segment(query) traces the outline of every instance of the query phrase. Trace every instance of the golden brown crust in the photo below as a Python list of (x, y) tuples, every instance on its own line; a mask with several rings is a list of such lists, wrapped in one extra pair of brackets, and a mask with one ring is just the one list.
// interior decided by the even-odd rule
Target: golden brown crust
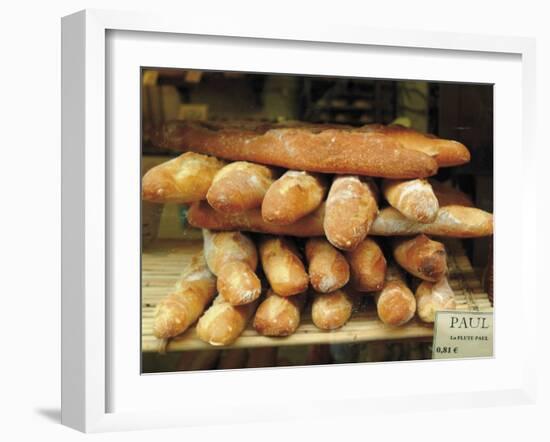
[(256, 312), (253, 325), (257, 332), (265, 336), (288, 336), (294, 333), (299, 325), (300, 321), (300, 313), (305, 301), (305, 293), (289, 297), (283, 297), (276, 294), (270, 290), (267, 295), (267, 297), (259, 306)]
[(255, 244), (248, 236), (239, 231), (212, 232), (204, 228), (202, 232), (204, 241), (204, 255), (209, 268), (216, 275), (218, 275), (223, 266), (230, 262), (237, 261), (242, 261), (248, 264), (253, 271), (256, 269), (258, 262), (258, 256)]
[(434, 323), (436, 312), (440, 310), (456, 310), (456, 302), (454, 293), (449, 284), (447, 278), (442, 278), (441, 280), (435, 283), (424, 281), (418, 286), (415, 295), (417, 306), (417, 313), (420, 319), (425, 322)]
[(325, 234), (330, 243), (342, 250), (353, 250), (367, 235), (371, 225), (378, 212), (378, 207), (376, 199), (377, 192), (373, 182), (357, 176), (337, 176), (332, 183), (325, 206), (325, 214), (323, 226)]
[(219, 272), (217, 282), (217, 289), (220, 295), (228, 302), (233, 305), (240, 305), (249, 303), (255, 301), (261, 294), (262, 289), (260, 280), (248, 263), (241, 261), (233, 261), (225, 264)]
[(471, 158), (469, 150), (462, 144), (456, 141), (439, 138), (431, 134), (427, 134), (399, 125), (391, 125), (385, 126), (378, 124), (374, 124), (365, 126), (359, 129), (361, 131), (381, 133), (396, 141), (405, 148), (424, 153), (435, 158), (439, 167), (447, 167), (461, 165), (469, 162)]
[(403, 325), (412, 319), (416, 310), (416, 301), (414, 295), (405, 283), (399, 270), (392, 265), (388, 270), (384, 287), (381, 292), (378, 292), (375, 297), (377, 308), (378, 317), (384, 323), (391, 326), (399, 326)]
[(177, 150), (189, 150), (237, 161), (247, 161), (283, 167), (296, 170), (305, 170), (314, 172), (354, 174), (393, 178), (414, 178), (431, 176), (437, 172), (437, 162), (427, 154), (402, 147), (399, 142), (379, 131), (373, 130), (365, 131), (310, 125), (304, 125), (296, 127), (275, 128), (264, 131), (265, 128), (239, 129), (226, 126), (213, 126), (205, 123), (179, 121), (167, 123), (155, 141), (157, 146)]
[(226, 163), (215, 158), (191, 152), (187, 153), (158, 165), (146, 172), (142, 179), (142, 200), (158, 203), (189, 203), (204, 199), (216, 173), (223, 168)]
[(209, 270), (201, 253), (194, 256), (176, 284), (174, 291), (158, 303), (154, 314), (153, 333), (157, 338), (162, 339), (173, 337), (182, 333), (202, 314), (206, 306), (214, 298), (216, 287), (216, 278)]
[(265, 237), (260, 240), (259, 251), (263, 269), (273, 291), (280, 296), (289, 296), (296, 295), (303, 292), (307, 289), (309, 283), (309, 279), (296, 247), (290, 239), (281, 237)]
[(442, 243), (432, 240), (422, 233), (414, 237), (395, 241), (393, 245), (393, 255), (397, 263), (404, 269), (413, 275), (424, 280), (435, 282), (443, 278), (448, 273), (445, 247)]
[(311, 284), (313, 288), (316, 292), (323, 293), (331, 292), (341, 288), (349, 281), (350, 271), (348, 263), (343, 255), (324, 238), (311, 238), (306, 242), (305, 252), (308, 263), (308, 272)]
[(215, 176), (207, 193), (206, 198), (211, 206), (218, 211), (229, 213), (237, 213), (262, 206), (262, 201), (268, 189), (274, 181), (278, 173), (272, 168), (239, 160), (238, 162), (231, 163), (219, 170)]
[(422, 179), (415, 179), (413, 180), (383, 180), (382, 187), (382, 191), (389, 204), (401, 212), (406, 217), (412, 220), (423, 223), (430, 223), (435, 220), (439, 207), (439, 202), (428, 180)]
[(319, 174), (313, 174), (303, 171), (296, 171), (290, 170), (286, 172), (270, 186), (265, 195), (262, 204), (262, 218), (268, 223), (284, 225), (291, 224), (302, 218), (317, 209), (322, 202), (326, 194), (327, 188), (326, 178)]
[(382, 251), (377, 242), (369, 238), (364, 239), (355, 250), (345, 253), (350, 266), (352, 284), (355, 289), (361, 292), (369, 292), (383, 289), (386, 273), (387, 263)]
[(323, 330), (332, 330), (342, 327), (348, 321), (351, 316), (353, 308), (353, 300), (344, 290), (337, 290), (331, 293), (315, 294), (312, 305), (312, 320), (315, 326)]

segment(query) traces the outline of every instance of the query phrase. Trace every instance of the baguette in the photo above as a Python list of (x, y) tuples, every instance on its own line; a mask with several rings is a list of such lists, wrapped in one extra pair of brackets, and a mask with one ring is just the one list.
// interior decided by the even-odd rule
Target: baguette
[(377, 313), (380, 320), (384, 323), (391, 326), (400, 326), (405, 324), (413, 317), (416, 310), (416, 301), (414, 295), (405, 283), (401, 273), (394, 266), (390, 266), (387, 271), (386, 280), (383, 290), (375, 294), (375, 300), (377, 308)]
[[(480, 209), (455, 205), (440, 207), (435, 221), (429, 224), (417, 223), (406, 218), (398, 211), (392, 207), (388, 207), (381, 210), (369, 230), (369, 235), (382, 236), (404, 236), (422, 233), (437, 236), (445, 236), (461, 238), (470, 238), (493, 235), (493, 215)], [(260, 210), (251, 210), (238, 215), (231, 215), (221, 214), (215, 211), (205, 202), (192, 203), (188, 215), (189, 222), (192, 226), (217, 230), (240, 230), (272, 234), (302, 237), (324, 236), (323, 224), (325, 205), (321, 205), (315, 212), (290, 225), (280, 226), (267, 223), (261, 218)]]
[(268, 125), (240, 129), (222, 124), (180, 121), (166, 123), (155, 137), (154, 143), (159, 147), (182, 151), (187, 150), (236, 161), (246, 161), (283, 167), (289, 169), (328, 173), (353, 174), (392, 178), (416, 178), (434, 175), (437, 171), (437, 161), (428, 154), (405, 148), (396, 140), (378, 130), (360, 131), (345, 127), (337, 128), (329, 126), (299, 125), (280, 126), (273, 128)]
[(315, 291), (321, 293), (326, 293), (334, 291), (344, 286), (348, 282), (350, 275), (350, 269), (348, 263), (342, 254), (335, 248), (324, 238), (310, 238), (306, 243), (305, 252), (308, 263), (308, 272), (311, 284)]
[(154, 312), (153, 332), (154, 336), (160, 339), (165, 339), (176, 336), (182, 333), (193, 323), (197, 320), (214, 296), (216, 289), (216, 279), (207, 266), (202, 253), (192, 256), (191, 262), (183, 272), (173, 292), (159, 302)]
[(364, 239), (355, 250), (345, 253), (350, 266), (351, 280), (353, 288), (360, 292), (368, 292), (381, 290), (384, 285), (386, 274), (387, 264), (383, 253), (377, 242), (369, 238)]
[(417, 307), (417, 313), (420, 319), (425, 322), (433, 323), (435, 319), (435, 315), (438, 310), (456, 310), (456, 302), (454, 293), (449, 284), (447, 278), (443, 278), (435, 283), (424, 281), (418, 286), (415, 295)]
[(432, 240), (422, 233), (412, 238), (397, 240), (393, 242), (393, 256), (395, 260), (400, 266), (411, 274), (423, 280), (434, 282), (439, 281), (448, 273), (445, 247), (442, 243)]
[(332, 330), (342, 327), (348, 321), (351, 316), (353, 307), (352, 297), (342, 290), (337, 290), (331, 293), (315, 294), (312, 305), (312, 320), (315, 326), (323, 330)]
[(428, 180), (422, 179), (416, 179), (414, 180), (384, 180), (382, 184), (382, 192), (389, 204), (403, 214), (407, 218), (422, 223), (430, 223), (434, 221), (437, 215), (439, 208), (439, 202)]
[(288, 336), (294, 333), (299, 325), (300, 321), (300, 314), (306, 298), (305, 293), (289, 297), (282, 297), (269, 290), (266, 299), (259, 305), (254, 318), (253, 326), (259, 334), (266, 336)]
[(157, 203), (179, 203), (184, 204), (205, 199), (209, 188), (217, 172), (225, 166), (225, 162), (212, 157), (191, 152), (187, 152), (178, 157), (156, 166), (147, 171), (142, 179), (142, 200)]
[(261, 295), (261, 283), (255, 272), (258, 261), (256, 248), (252, 240), (240, 232), (223, 232), (213, 233), (203, 228), (204, 248), (204, 254), (209, 268), (217, 277), (217, 289), (220, 295), (228, 302), (234, 305), (246, 304), (253, 301)]
[(326, 179), (321, 175), (289, 170), (285, 173), (268, 188), (262, 203), (262, 216), (263, 220), (269, 223), (286, 225), (291, 224), (309, 214), (318, 208), (322, 202), (327, 192), (327, 186)]
[(265, 194), (270, 186), (276, 178), (276, 172), (271, 168), (261, 165), (242, 161), (232, 163), (222, 168), (215, 176), (207, 193), (206, 198), (211, 206), (220, 212), (233, 213), (241, 212), (261, 206)]
[(260, 256), (264, 272), (272, 290), (277, 294), (281, 296), (292, 296), (304, 292), (307, 288), (309, 283), (309, 279), (294, 243), (289, 239), (281, 237), (265, 237), (260, 240), (259, 248)]
[(380, 133), (385, 135), (397, 142), (403, 147), (415, 151), (424, 153), (431, 156), (436, 160), (439, 167), (458, 166), (469, 162), (471, 157), (467, 147), (456, 141), (439, 138), (433, 135), (424, 133), (399, 125), (393, 125), (385, 126), (378, 124), (371, 124), (363, 127), (357, 130), (362, 131)]
[(223, 346), (232, 344), (241, 335), (254, 311), (258, 304), (258, 300), (244, 305), (233, 306), (218, 295), (210, 307), (200, 318), (196, 327), (196, 332), (199, 339), (214, 346)]
[(366, 236), (372, 223), (378, 212), (378, 206), (376, 200), (376, 191), (372, 182), (361, 179), (357, 176), (339, 176), (334, 179), (327, 198), (323, 225), (326, 236), (330, 243), (341, 250), (353, 250)]

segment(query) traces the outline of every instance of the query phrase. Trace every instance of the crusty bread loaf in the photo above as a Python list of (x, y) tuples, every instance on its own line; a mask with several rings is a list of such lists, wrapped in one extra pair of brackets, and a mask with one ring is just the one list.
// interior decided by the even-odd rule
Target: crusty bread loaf
[(332, 184), (327, 199), (323, 226), (326, 237), (334, 246), (342, 250), (353, 250), (366, 236), (372, 223), (378, 212), (377, 195), (373, 182), (356, 176), (336, 176)]
[(439, 203), (429, 182), (425, 179), (416, 179), (412, 180), (383, 180), (382, 187), (382, 192), (389, 204), (403, 214), (407, 218), (422, 223), (430, 223), (435, 220), (439, 207)]
[(312, 320), (315, 326), (323, 330), (332, 330), (342, 327), (348, 321), (351, 316), (353, 308), (353, 300), (351, 296), (341, 289), (330, 293), (315, 294), (312, 303)]
[(285, 173), (269, 187), (262, 203), (262, 217), (265, 222), (276, 224), (291, 224), (309, 214), (318, 208), (322, 202), (327, 191), (327, 187), (326, 178), (319, 174), (312, 174), (307, 172), (290, 170)]
[(210, 307), (200, 318), (197, 324), (196, 329), (197, 336), (203, 341), (215, 346), (219, 346), (230, 345), (241, 335), (258, 304), (259, 300), (243, 305), (233, 306), (218, 295)]
[(424, 133), (398, 125), (393, 125), (385, 126), (378, 124), (371, 124), (358, 129), (360, 131), (380, 133), (385, 135), (397, 142), (405, 148), (424, 153), (431, 156), (436, 160), (439, 167), (445, 167), (461, 165), (470, 162), (470, 154), (466, 146), (456, 141), (439, 138), (433, 135)]
[(420, 223), (407, 219), (398, 211), (392, 207), (388, 207), (381, 210), (372, 225), (369, 233), (373, 235), (388, 236), (398, 236), (411, 235), (421, 233), (438, 236), (445, 236), (461, 238), (471, 238), (475, 237), (488, 236), (493, 234), (493, 215), (480, 209), (470, 207), (452, 206), (440, 207), (436, 218), (433, 223), (426, 224)]
[(416, 301), (413, 294), (406, 284), (400, 272), (395, 266), (390, 265), (386, 274), (386, 280), (383, 290), (375, 294), (375, 300), (379, 319), (384, 323), (391, 326), (400, 326), (405, 324), (413, 317), (416, 310)]
[(279, 296), (269, 289), (266, 299), (259, 305), (255, 315), (253, 325), (257, 332), (265, 336), (288, 336), (294, 333), (300, 322), (300, 314), (307, 294), (303, 293), (295, 296), (285, 297)]
[(256, 247), (250, 238), (238, 231), (230, 232), (212, 232), (203, 228), (204, 248), (204, 254), (208, 265), (211, 271), (218, 276), (217, 283), (217, 290), (226, 301), (234, 305), (246, 304), (253, 301), (261, 295), (261, 283), (255, 272), (258, 261)]
[(431, 176), (437, 172), (437, 161), (428, 154), (405, 148), (397, 141), (378, 130), (360, 131), (346, 128), (300, 125), (273, 128), (258, 125), (241, 129), (221, 124), (181, 121), (166, 123), (162, 129), (153, 139), (157, 146), (181, 151), (189, 150), (236, 161), (240, 160), (283, 167), (290, 169), (316, 172), (363, 175), (392, 178), (414, 178)]
[(456, 310), (456, 302), (454, 293), (449, 284), (447, 278), (443, 278), (435, 283), (426, 281), (422, 281), (420, 285), (417, 288), (415, 293), (417, 308), (417, 313), (420, 319), (425, 322), (433, 323), (435, 319), (435, 315), (438, 310)]
[(355, 250), (345, 253), (350, 266), (351, 282), (354, 289), (361, 292), (368, 292), (382, 290), (385, 280), (387, 264), (383, 253), (377, 242), (370, 238), (367, 238), (357, 246)]
[(216, 174), (208, 191), (206, 197), (210, 205), (219, 212), (234, 213), (238, 213), (261, 206), (265, 194), (276, 178), (277, 172), (272, 168), (265, 166), (242, 161), (231, 163), (224, 167)]
[(350, 271), (348, 263), (342, 254), (324, 238), (310, 238), (306, 243), (305, 252), (308, 263), (308, 272), (311, 285), (316, 292), (322, 293), (326, 293), (334, 291), (346, 285), (349, 279)]
[(148, 201), (158, 203), (189, 203), (205, 199), (208, 190), (217, 172), (223, 167), (226, 163), (211, 156), (188, 152), (178, 157), (158, 165), (146, 172), (142, 179), (142, 199)]
[(307, 288), (309, 283), (309, 279), (299, 254), (292, 240), (282, 237), (276, 237), (266, 236), (261, 239), (259, 245), (259, 251), (263, 269), (267, 279), (273, 291), (280, 296), (292, 296), (304, 292)]
[(254, 209), (238, 214), (229, 214), (217, 212), (213, 209), (204, 201), (191, 204), (188, 214), (188, 221), (192, 226), (214, 230), (239, 230), (280, 235), (285, 235), (301, 237), (324, 236), (323, 225), (324, 212), (325, 206), (321, 205), (316, 211), (302, 218), (295, 223), (288, 225), (278, 225), (265, 222), (259, 209)]
[(393, 255), (396, 262), (404, 269), (413, 275), (423, 280), (435, 282), (443, 278), (448, 273), (445, 247), (442, 243), (432, 240), (422, 233), (412, 238), (398, 239), (393, 242)]
[(207, 266), (203, 254), (199, 253), (193, 257), (176, 284), (175, 290), (157, 304), (154, 315), (153, 334), (160, 339), (166, 339), (180, 334), (186, 330), (192, 323), (196, 321), (213, 298), (216, 290), (216, 279)]

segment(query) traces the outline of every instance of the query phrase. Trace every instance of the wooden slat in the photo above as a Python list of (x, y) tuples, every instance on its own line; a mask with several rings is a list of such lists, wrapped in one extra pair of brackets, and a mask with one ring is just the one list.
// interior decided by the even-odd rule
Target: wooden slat
[[(285, 338), (273, 338), (261, 336), (249, 325), (238, 340), (232, 345), (223, 348), (252, 348), (269, 346), (298, 345), (359, 342), (385, 340), (418, 339), (430, 340), (433, 334), (432, 324), (423, 323), (416, 317), (403, 327), (391, 327), (384, 324), (378, 319), (373, 302), (363, 302), (347, 324), (338, 330), (330, 331), (322, 331), (313, 325), (308, 307), (304, 311), (301, 324), (293, 335)], [(192, 255), (200, 251), (202, 246), (201, 241), (186, 241), (158, 240), (142, 254), (142, 351), (147, 352), (157, 352), (162, 342), (152, 335), (152, 327), (155, 305), (168, 294)], [(455, 293), (458, 310), (470, 310), (491, 311), (492, 307), (473, 268), (464, 253), (459, 240), (445, 241), (449, 256), (449, 282)], [(185, 351), (210, 349), (215, 348), (197, 338), (193, 326), (186, 333), (168, 341), (165, 351)]]

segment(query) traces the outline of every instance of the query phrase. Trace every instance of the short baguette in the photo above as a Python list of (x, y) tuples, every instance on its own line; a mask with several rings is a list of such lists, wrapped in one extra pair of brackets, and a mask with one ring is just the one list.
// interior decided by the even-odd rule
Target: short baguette
[(287, 297), (279, 296), (269, 289), (266, 299), (259, 305), (254, 318), (253, 326), (259, 334), (266, 336), (289, 336), (295, 332), (300, 323), (301, 310), (305, 302), (306, 294), (304, 293), (295, 296)]
[(272, 290), (277, 294), (281, 296), (289, 296), (296, 295), (303, 292), (307, 289), (309, 283), (309, 279), (299, 254), (292, 240), (282, 237), (265, 237), (260, 240), (259, 251), (263, 269)]
[(285, 173), (269, 187), (262, 203), (262, 216), (263, 220), (269, 223), (286, 225), (291, 224), (309, 214), (318, 208), (322, 202), (327, 192), (327, 185), (326, 180), (321, 174), (312, 174), (307, 172), (290, 170)]
[(350, 266), (351, 276), (351, 282), (354, 289), (361, 292), (368, 292), (381, 290), (384, 285), (386, 275), (387, 263), (383, 253), (377, 242), (370, 238), (367, 238), (361, 242), (355, 250), (345, 253)]
[(178, 157), (151, 168), (142, 178), (142, 196), (143, 200), (156, 203), (179, 203), (184, 204), (205, 199), (208, 191), (217, 172), (225, 166), (225, 162), (209, 156), (191, 152), (187, 152)]
[(386, 276), (386, 280), (383, 290), (375, 294), (375, 300), (379, 319), (384, 323), (391, 326), (399, 326), (403, 325), (412, 319), (416, 310), (416, 301), (413, 294), (406, 284), (400, 272), (394, 266), (390, 266)]
[(429, 224), (424, 224), (409, 220), (394, 208), (388, 207), (381, 210), (372, 225), (370, 230), (370, 234), (384, 236), (398, 236), (411, 235), (421, 233), (438, 236), (445, 236), (461, 238), (469, 238), (485, 236), (489, 236), (493, 234), (493, 215), (480, 209), (469, 207), (451, 205), (451, 206), (440, 207), (436, 218), (434, 222)]
[(353, 300), (345, 291), (340, 289), (330, 293), (315, 294), (312, 303), (312, 320), (315, 326), (323, 330), (332, 330), (342, 327), (348, 321), (351, 316), (353, 308)]
[(436, 160), (439, 167), (458, 166), (469, 162), (471, 157), (467, 147), (456, 141), (439, 138), (433, 135), (424, 133), (399, 125), (393, 125), (385, 126), (378, 124), (371, 124), (358, 129), (360, 131), (373, 132), (384, 134), (404, 147), (411, 150), (424, 153), (431, 156)]
[(432, 240), (422, 233), (412, 238), (401, 239), (393, 242), (393, 255), (396, 262), (404, 269), (411, 274), (423, 280), (434, 282), (439, 281), (448, 273), (445, 247), (442, 243)]
[(207, 266), (202, 253), (192, 256), (190, 264), (186, 267), (177, 283), (173, 292), (159, 302), (154, 312), (153, 333), (158, 339), (165, 339), (176, 336), (184, 332), (190, 325), (196, 321), (213, 298), (216, 291), (216, 279)]
[(439, 202), (428, 180), (422, 179), (416, 179), (412, 180), (384, 180), (382, 184), (382, 192), (389, 204), (402, 213), (407, 218), (422, 223), (430, 223), (435, 220), (439, 207)]
[(377, 193), (372, 182), (356, 176), (336, 176), (332, 184), (326, 202), (324, 221), (323, 225), (325, 234), (330, 243), (342, 250), (353, 250), (366, 236), (378, 212)]
[(242, 161), (229, 164), (221, 169), (215, 176), (207, 193), (206, 198), (211, 206), (215, 209), (221, 212), (232, 213), (238, 213), (261, 206), (265, 194), (275, 179), (277, 174), (275, 170), (266, 166)]
[(438, 310), (456, 310), (456, 302), (454, 293), (449, 284), (447, 278), (443, 278), (439, 281), (434, 283), (426, 281), (421, 282), (417, 288), (415, 294), (417, 306), (417, 313), (420, 319), (425, 322), (433, 323), (435, 319), (435, 315)]
[(437, 172), (437, 161), (428, 154), (405, 148), (398, 141), (379, 130), (359, 131), (344, 127), (338, 128), (327, 126), (290, 125), (286, 127), (257, 126), (240, 129), (222, 124), (179, 121), (166, 123), (161, 131), (154, 136), (156, 146), (180, 151), (188, 150), (236, 161), (246, 161), (283, 167), (290, 169), (316, 172), (365, 175), (378, 177), (399, 178), (414, 178), (431, 176)]
[(258, 304), (259, 300), (244, 305), (234, 306), (227, 302), (219, 295), (214, 301), (212, 305), (200, 318), (197, 324), (196, 329), (197, 336), (203, 341), (215, 346), (223, 346), (232, 344), (241, 335)]
[[(369, 235), (388, 236), (403, 236), (424, 233), (430, 235), (463, 238), (470, 238), (493, 235), (493, 215), (480, 209), (456, 205), (441, 207), (435, 221), (429, 224), (417, 223), (406, 218), (398, 211), (392, 207), (388, 207), (381, 210), (369, 230)], [(324, 236), (323, 223), (325, 206), (321, 205), (315, 212), (290, 225), (284, 226), (266, 223), (261, 217), (260, 210), (251, 210), (238, 215), (218, 214), (206, 202), (192, 203), (188, 215), (188, 219), (190, 224), (196, 227), (207, 228), (215, 230), (237, 230), (302, 237)]]
[(324, 238), (310, 238), (306, 243), (305, 252), (308, 263), (308, 272), (311, 285), (316, 292), (325, 293), (334, 291), (344, 286), (348, 282), (350, 275), (350, 269), (348, 263), (342, 254)]
[(261, 293), (261, 283), (255, 272), (258, 261), (258, 257), (255, 245), (248, 237), (240, 232), (212, 232), (203, 228), (204, 248), (204, 253), (208, 266), (213, 273), (218, 276), (217, 283), (217, 290), (226, 301), (234, 305), (239, 305), (251, 302), (258, 298)]

